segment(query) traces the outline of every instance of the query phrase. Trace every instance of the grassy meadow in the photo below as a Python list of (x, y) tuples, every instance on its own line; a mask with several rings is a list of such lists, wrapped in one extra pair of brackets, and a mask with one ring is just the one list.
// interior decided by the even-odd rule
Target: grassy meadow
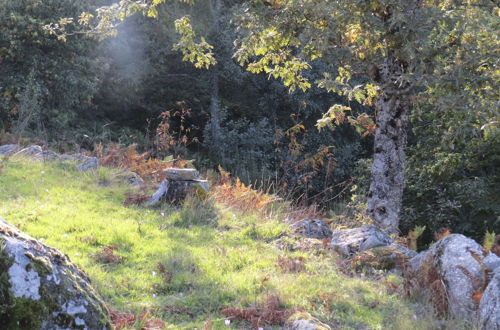
[[(280, 309), (306, 311), (338, 329), (433, 329), (433, 315), (421, 311), (421, 304), (404, 299), (393, 287), (401, 281), (394, 275), (374, 277), (346, 275), (338, 269), (339, 258), (334, 253), (323, 248), (290, 250), (280, 249), (278, 242), (295, 240), (277, 214), (268, 218), (257, 212), (241, 212), (215, 201), (210, 196), (204, 200), (191, 199), (181, 207), (164, 206), (153, 208), (124, 205), (125, 195), (137, 189), (113, 180), (114, 169), (102, 168), (93, 172), (79, 173), (72, 162), (46, 162), (17, 158), (6, 158), (0, 161), (0, 216), (26, 233), (65, 253), (90, 276), (93, 284), (112, 310), (136, 314), (147, 312), (149, 316), (163, 320), (171, 329), (224, 329), (252, 329), (252, 324), (242, 320), (233, 320), (228, 327), (222, 311), (227, 307), (240, 308), (264, 306), (269, 299), (279, 299)], [(292, 268), (286, 266), (288, 260), (300, 262), (300, 267)], [(279, 325), (263, 325), (264, 329), (279, 328)]]

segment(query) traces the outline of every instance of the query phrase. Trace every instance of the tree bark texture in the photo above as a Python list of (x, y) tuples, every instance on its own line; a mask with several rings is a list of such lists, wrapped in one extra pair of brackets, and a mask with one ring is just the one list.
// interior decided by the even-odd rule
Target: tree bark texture
[(376, 121), (377, 127), (375, 132), (374, 147), (374, 153), (371, 183), (367, 203), (367, 212), (376, 226), (388, 233), (399, 233), (399, 215), (401, 208), (404, 185), (405, 171), (405, 150), (407, 142), (407, 135), (406, 130), (410, 106), (408, 90), (410, 86), (397, 86), (393, 79), (404, 71), (404, 64), (400, 62), (389, 54), (385, 61), (381, 75), (387, 89), (382, 89), (382, 93), (376, 105)]
[(219, 74), (218, 70), (215, 66), (210, 69), (210, 128), (210, 132), (214, 143), (216, 143), (216, 148), (219, 141), (220, 127), (220, 112), (219, 89)]

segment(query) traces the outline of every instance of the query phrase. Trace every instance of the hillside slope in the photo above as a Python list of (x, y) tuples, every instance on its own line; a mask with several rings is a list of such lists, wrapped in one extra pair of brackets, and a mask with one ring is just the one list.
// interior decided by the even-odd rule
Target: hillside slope
[[(346, 276), (339, 269), (337, 255), (323, 248), (288, 250), (276, 241), (300, 243), (300, 239), (293, 237), (279, 218), (265, 218), (256, 214), (242, 214), (216, 203), (210, 198), (203, 201), (190, 200), (181, 208), (165, 206), (158, 208), (146, 208), (124, 205), (125, 195), (135, 188), (113, 180), (113, 169), (101, 168), (95, 172), (79, 173), (72, 162), (43, 162), (20, 158), (4, 158), (0, 164), (0, 216), (30, 235), (62, 251), (87, 272), (97, 290), (112, 310), (138, 315), (146, 313), (147, 317), (162, 319), (168, 328), (176, 329), (211, 328), (216, 329), (227, 328), (227, 318), (236, 315), (240, 308), (260, 307), (264, 310), (307, 311), (335, 328), (350, 329), (433, 329), (435, 324), (429, 313), (422, 313), (418, 304), (402, 299), (397, 288), (400, 281), (396, 275), (378, 276), (379, 280), (362, 276)], [(228, 327), (235, 329), (252, 329), (252, 324), (236, 318)], [(258, 325), (266, 328), (279, 328), (279, 324), (269, 325), (262, 319)], [(139, 321), (133, 326), (142, 327)]]

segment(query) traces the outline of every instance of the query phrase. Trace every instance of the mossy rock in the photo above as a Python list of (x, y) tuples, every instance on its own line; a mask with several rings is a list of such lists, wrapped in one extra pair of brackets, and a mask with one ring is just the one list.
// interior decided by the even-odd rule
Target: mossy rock
[(125, 170), (123, 170), (113, 174), (113, 181), (116, 182), (124, 183), (132, 186), (136, 186), (144, 184), (144, 180), (136, 173), (131, 171)]
[(296, 312), (287, 319), (284, 329), (289, 330), (331, 330), (332, 328), (326, 324), (325, 324), (314, 317), (310, 314), (306, 312)]
[(14, 227), (8, 224), (0, 218), (0, 329), (111, 329), (108, 310), (91, 285), (87, 276), (64, 255), (57, 250), (47, 246), (19, 231)]

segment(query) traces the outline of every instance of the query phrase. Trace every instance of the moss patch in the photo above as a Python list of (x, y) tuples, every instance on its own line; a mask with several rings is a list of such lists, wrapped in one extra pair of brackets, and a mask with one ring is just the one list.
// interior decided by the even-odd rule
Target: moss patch
[(48, 301), (40, 300), (35, 300), (24, 298), (19, 298), (15, 297), (10, 290), (11, 285), (9, 281), (9, 276), (8, 271), (14, 262), (5, 249), (5, 240), (0, 242), (2, 245), (0, 252), (0, 328), (5, 329), (34, 329), (40, 327), (43, 317), (47, 315), (49, 306)]

